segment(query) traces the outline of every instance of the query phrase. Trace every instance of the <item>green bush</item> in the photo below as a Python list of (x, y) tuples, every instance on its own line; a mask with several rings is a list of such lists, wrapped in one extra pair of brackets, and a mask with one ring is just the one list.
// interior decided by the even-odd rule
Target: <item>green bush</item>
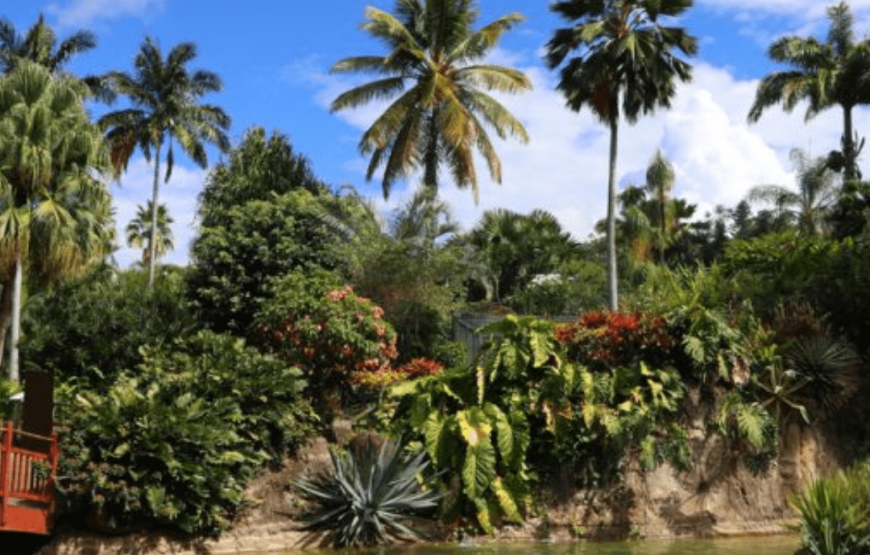
[(847, 555), (870, 552), (870, 463), (866, 462), (844, 472), (810, 483), (792, 502), (801, 517), (800, 529), (803, 537), (804, 548), (812, 555)]
[(195, 324), (194, 317), (183, 295), (184, 287), (182, 271), (169, 269), (159, 276), (151, 288), (147, 288), (147, 276), (137, 271), (121, 271), (108, 267), (102, 267), (85, 277), (29, 299), (22, 325), (23, 332), (20, 344), (21, 360), (29, 366), (54, 372), (56, 381), (60, 382), (74, 378), (98, 387), (111, 382), (116, 374), (135, 367), (143, 360), (140, 348), (144, 345), (164, 345), (189, 332)]
[(372, 374), (393, 372), (392, 362), (397, 357), (396, 334), (391, 325), (384, 318), (384, 311), (368, 299), (356, 295), (350, 287), (346, 287), (338, 274), (318, 269), (304, 273), (291, 272), (276, 283), (273, 289), (273, 301), (265, 305), (256, 320), (262, 344), (270, 352), (304, 370), (308, 384), (308, 393), (323, 414), (341, 413), (354, 399), (357, 384), (367, 383), (366, 377)]
[(64, 426), (62, 433), (61, 487), (65, 494), (66, 508), (71, 515), (104, 514), (107, 527), (156, 526), (176, 528), (189, 533), (214, 533), (227, 528), (236, 510), (244, 503), (243, 492), (248, 481), (268, 462), (277, 462), (284, 452), (297, 446), (312, 430), (312, 417), (308, 404), (299, 398), (304, 385), (300, 371), (244, 345), (242, 340), (205, 331), (167, 347), (145, 349), (143, 362), (133, 371), (122, 373), (103, 391), (62, 384), (58, 392), (58, 419)]

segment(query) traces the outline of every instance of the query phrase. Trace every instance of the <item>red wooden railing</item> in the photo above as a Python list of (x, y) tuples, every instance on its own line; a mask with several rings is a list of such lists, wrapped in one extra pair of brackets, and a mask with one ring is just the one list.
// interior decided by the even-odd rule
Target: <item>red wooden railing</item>
[(54, 480), (59, 452), (56, 433), (46, 437), (14, 429), (12, 423), (5, 423), (0, 431), (0, 531), (12, 531), (39, 534), (49, 534), (53, 523), (53, 514), (55, 507), (55, 493)]

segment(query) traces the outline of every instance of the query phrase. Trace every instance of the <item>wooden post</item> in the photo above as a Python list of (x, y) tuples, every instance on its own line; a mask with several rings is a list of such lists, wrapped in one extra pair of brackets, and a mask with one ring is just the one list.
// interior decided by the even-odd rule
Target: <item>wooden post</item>
[(7, 506), (9, 502), (10, 484), (10, 471), (13, 435), (13, 423), (7, 422), (3, 428), (3, 438), (2, 447), (0, 447), (0, 528), (5, 527), (6, 523)]

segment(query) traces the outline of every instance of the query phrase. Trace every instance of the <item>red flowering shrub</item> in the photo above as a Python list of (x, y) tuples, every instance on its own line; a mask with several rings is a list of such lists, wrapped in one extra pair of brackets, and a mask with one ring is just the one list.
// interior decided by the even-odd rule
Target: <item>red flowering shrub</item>
[(556, 327), (555, 338), (566, 347), (571, 360), (600, 369), (610, 369), (642, 360), (655, 366), (671, 360), (671, 352), (676, 342), (669, 334), (666, 320), (660, 316), (640, 312), (632, 314), (605, 312), (588, 312), (577, 323)]
[(444, 366), (436, 361), (426, 358), (415, 358), (399, 368), (382, 368), (372, 372), (356, 372), (351, 375), (351, 381), (355, 384), (370, 388), (377, 388), (384, 387), (403, 380), (438, 374), (443, 372)]
[(312, 397), (328, 401), (331, 410), (339, 409), (336, 404), (344, 405), (353, 385), (374, 384), (384, 380), (392, 371), (392, 361), (397, 357), (396, 334), (391, 325), (383, 319), (384, 311), (368, 299), (356, 295), (351, 288), (342, 284), (339, 276), (325, 271), (310, 271), (304, 274), (295, 272), (278, 281), (274, 287), (274, 300), (266, 304), (257, 317), (261, 338), (269, 351), (297, 365), (306, 372)]

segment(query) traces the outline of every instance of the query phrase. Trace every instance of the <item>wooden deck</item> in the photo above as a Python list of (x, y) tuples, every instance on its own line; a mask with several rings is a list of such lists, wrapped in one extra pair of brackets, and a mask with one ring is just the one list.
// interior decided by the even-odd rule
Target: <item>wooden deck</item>
[(47, 535), (51, 532), (56, 501), (54, 478), (56, 472), (59, 449), (56, 435), (42, 436), (15, 429), (11, 423), (5, 423), (0, 430), (0, 531), (19, 532)]

